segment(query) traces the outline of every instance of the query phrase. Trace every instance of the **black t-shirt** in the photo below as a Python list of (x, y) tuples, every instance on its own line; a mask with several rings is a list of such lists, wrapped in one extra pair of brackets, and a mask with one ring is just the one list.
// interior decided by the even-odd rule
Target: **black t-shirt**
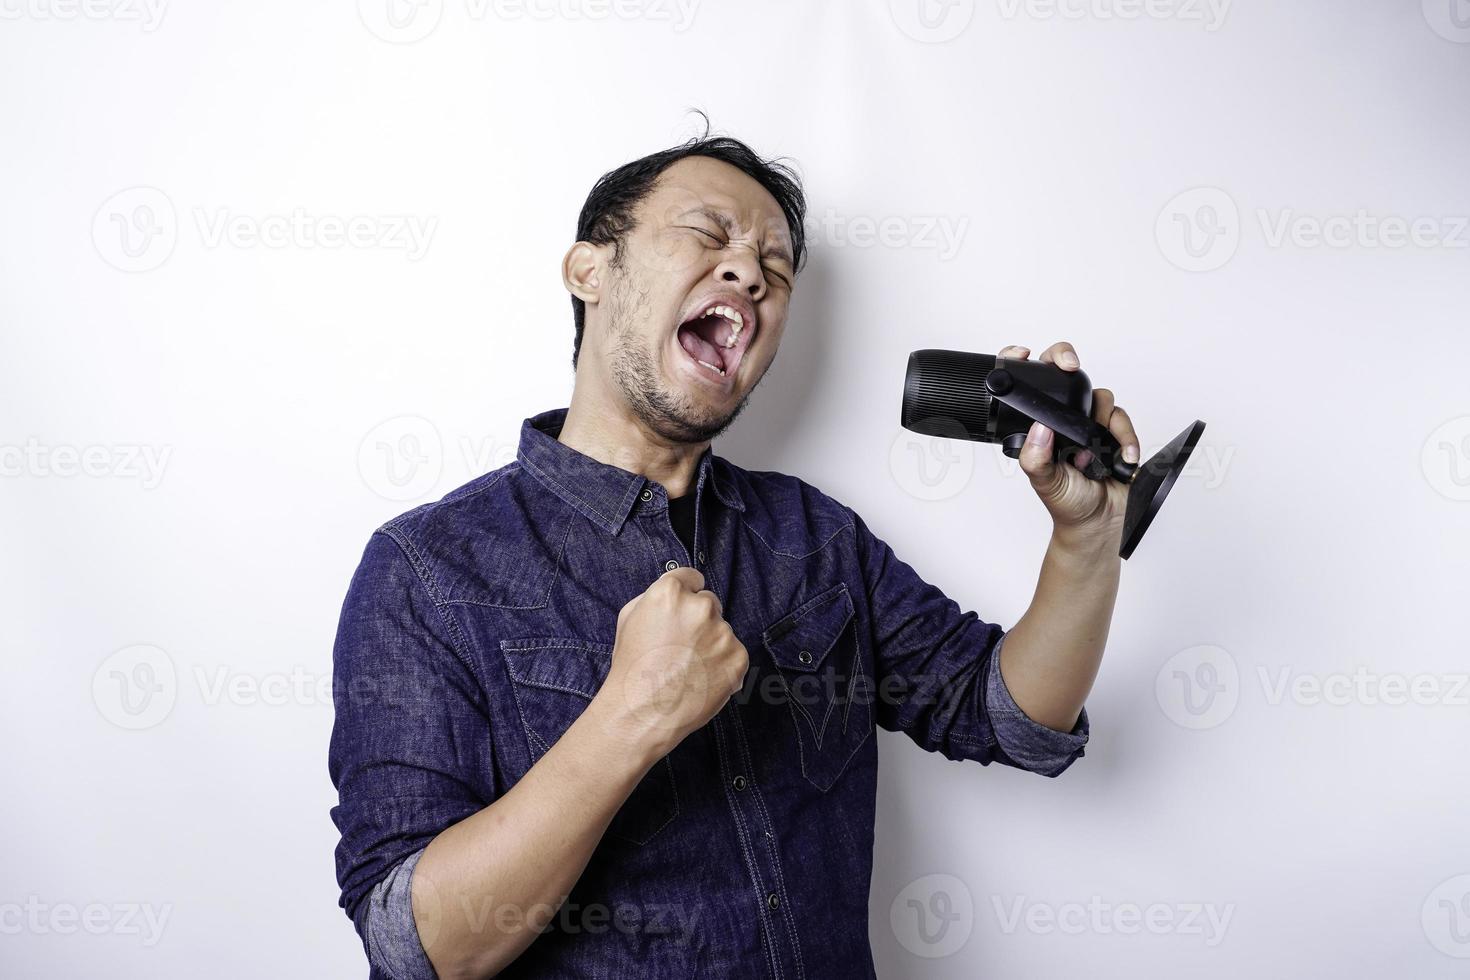
[(670, 520), (675, 532), (682, 542), (691, 557), (695, 555), (694, 537), (695, 529), (695, 494), (690, 492), (678, 498), (670, 498), (668, 507)]

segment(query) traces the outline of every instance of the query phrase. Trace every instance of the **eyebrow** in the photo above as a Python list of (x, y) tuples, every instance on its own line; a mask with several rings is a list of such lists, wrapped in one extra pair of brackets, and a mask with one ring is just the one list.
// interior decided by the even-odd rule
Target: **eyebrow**
[[(702, 206), (685, 213), (697, 213), (716, 223), (726, 234), (733, 237), (737, 231), (734, 220), (725, 212), (709, 206)], [(781, 244), (767, 242), (761, 247), (774, 257), (782, 259), (788, 264), (792, 265), (793, 261), (788, 251)]]

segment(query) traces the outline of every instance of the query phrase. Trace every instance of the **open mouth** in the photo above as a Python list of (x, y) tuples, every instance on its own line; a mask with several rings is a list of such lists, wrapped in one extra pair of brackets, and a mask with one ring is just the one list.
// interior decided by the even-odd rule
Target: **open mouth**
[(679, 345), (698, 367), (714, 381), (727, 381), (733, 376), (741, 361), (754, 331), (754, 323), (748, 324), (744, 315), (733, 307), (717, 303), (708, 306), (679, 326), (677, 336)]

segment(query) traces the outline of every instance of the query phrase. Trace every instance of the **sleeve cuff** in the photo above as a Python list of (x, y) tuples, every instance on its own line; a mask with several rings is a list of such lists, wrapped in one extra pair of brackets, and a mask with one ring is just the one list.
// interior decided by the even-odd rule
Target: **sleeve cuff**
[(1085, 707), (1081, 710), (1076, 726), (1069, 732), (1056, 731), (1032, 720), (1015, 702), (1004, 682), (1000, 667), (1000, 653), (1007, 634), (1002, 635), (992, 654), (987, 681), (986, 703), (996, 740), (1001, 750), (1017, 767), (1046, 776), (1057, 776), (1084, 754), (1084, 747), (1090, 736), (1090, 726)]
[(394, 867), (383, 880), (376, 885), (369, 896), (364, 933), (364, 944), (371, 965), (395, 980), (437, 980), (437, 975), (422, 946), (413, 915), (411, 899), (411, 882), (414, 869), (423, 851), (422, 847)]

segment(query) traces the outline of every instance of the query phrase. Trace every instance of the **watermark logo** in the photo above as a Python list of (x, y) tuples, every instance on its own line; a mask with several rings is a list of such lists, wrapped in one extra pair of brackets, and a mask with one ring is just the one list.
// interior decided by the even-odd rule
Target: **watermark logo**
[(924, 876), (910, 883), (897, 894), (890, 906), (890, 925), (899, 943), (912, 954), (927, 959), (948, 957), (960, 951), (968, 941), (973, 931), (975, 915), (973, 897), (967, 885), (959, 878), (949, 874), (936, 873)]
[(1470, 0), (1422, 0), (1422, 8), (1425, 19), (1433, 31), (1440, 36), (1455, 43), (1470, 43)]
[(164, 192), (154, 187), (136, 186), (120, 191), (105, 201), (95, 214), (92, 227), (92, 235), (94, 246), (104, 261), (123, 272), (142, 272), (152, 270), (163, 264), (173, 253), (178, 241), (178, 221), (172, 201)]
[(975, 464), (975, 444), (961, 439), (958, 431), (955, 438), (943, 438), (923, 435), (901, 428), (890, 445), (889, 470), (894, 480), (903, 490), (916, 499), (932, 502), (953, 498), (968, 486), (973, 475)]
[(152, 645), (134, 645), (117, 651), (105, 659), (94, 674), (92, 684), (93, 700), (102, 716), (111, 723), (126, 730), (143, 730), (157, 725), (169, 716), (177, 700), (178, 688), (177, 672), (173, 660), (164, 650)]
[[(1470, 215), (1404, 215), (1376, 213), (1366, 208), (1334, 213), (1308, 213), (1289, 208), (1256, 208), (1250, 213), (1262, 244), (1271, 250), (1396, 251), (1461, 251), (1470, 249)], [(1241, 245), (1246, 223), (1234, 199), (1221, 188), (1201, 187), (1175, 195), (1156, 218), (1155, 235), (1162, 255), (1175, 266), (1194, 273), (1218, 270), (1232, 259)]]
[(149, 903), (125, 902), (108, 903), (94, 902), (83, 905), (70, 902), (46, 902), (36, 895), (29, 895), (25, 902), (0, 902), (0, 935), (73, 935), (82, 932), (92, 935), (111, 935), (137, 937), (144, 948), (152, 948), (159, 942), (173, 910), (173, 904), (156, 905)]
[(1396, 215), (1378, 215), (1363, 207), (1350, 214), (1344, 213), (1323, 215), (1303, 214), (1289, 207), (1273, 213), (1267, 209), (1256, 209), (1256, 217), (1268, 248), (1279, 249), (1288, 244), (1300, 249), (1372, 250), (1413, 248), (1420, 249), (1470, 249), (1470, 218), (1462, 216), (1417, 216), (1412, 218)]
[(1427, 482), (1439, 494), (1453, 501), (1470, 501), (1470, 416), (1460, 416), (1444, 423), (1435, 429), (1424, 443), (1421, 455), (1421, 468)]
[(1013, 20), (1023, 15), (1033, 20), (1051, 20), (1136, 21), (1142, 19), (1202, 24), (1207, 33), (1216, 32), (1224, 25), (1232, 0), (998, 0), (1002, 19)]
[(941, 262), (951, 261), (961, 250), (971, 220), (966, 216), (942, 215), (888, 215), (877, 218), (867, 215), (845, 215), (829, 207), (820, 218), (808, 218), (803, 226), (808, 242), (836, 248), (851, 247), (863, 249), (878, 246), (890, 249), (907, 249), (933, 251)]
[(1199, 645), (1181, 651), (1170, 657), (1158, 671), (1155, 690), (1157, 701), (1166, 717), (1181, 727), (1198, 730), (1213, 728), (1227, 721), (1236, 709), (1240, 695), (1240, 681), (1238, 667), (1233, 656), (1223, 648), (1211, 645)]
[(436, 29), (443, 15), (443, 0), (358, 0), (358, 15), (364, 26), (377, 37), (387, 42), (397, 44), (410, 44), (424, 39)]
[(23, 444), (0, 444), (0, 477), (65, 478), (78, 477), (137, 480), (145, 491), (155, 489), (160, 485), (173, 452), (173, 447), (133, 444), (95, 445), (45, 444), (32, 436)]
[(999, 896), (992, 896), (992, 903), (1001, 931), (1009, 936), (1022, 929), (1034, 935), (1066, 934), (1135, 935), (1145, 932), (1155, 935), (1172, 935), (1201, 938), (1205, 947), (1214, 948), (1224, 941), (1236, 908), (1235, 904), (1154, 902), (1146, 905), (1132, 902), (1110, 902), (1095, 894), (1088, 902), (1051, 903), (1028, 901), (1024, 895), (1007, 902)]
[(975, 0), (889, 0), (890, 14), (897, 28), (910, 38), (923, 43), (943, 43), (958, 37), (968, 27), (974, 16), (975, 10)]
[(1421, 923), (1425, 936), (1435, 949), (1447, 956), (1463, 959), (1470, 958), (1470, 874), (1462, 874), (1442, 882), (1426, 897), (1421, 910)]
[(339, 249), (400, 251), (412, 262), (424, 258), (438, 227), (438, 217), (402, 214), (380, 215), (315, 214), (300, 206), (287, 213), (247, 214), (225, 207), (193, 207), (187, 211), (188, 221), (181, 221), (171, 197), (155, 187), (138, 186), (120, 191), (103, 203), (94, 216), (91, 232), (95, 248), (104, 261), (123, 272), (145, 272), (158, 268), (170, 258), (186, 231), (201, 248), (331, 250)]
[(95, 22), (108, 21), (138, 24), (143, 33), (153, 33), (160, 26), (166, 12), (166, 0), (0, 0), (0, 21), (8, 20), (59, 21), (67, 22), (82, 19)]
[(1342, 707), (1353, 705), (1398, 707), (1406, 705), (1464, 707), (1470, 706), (1470, 674), (1409, 674), (1397, 672), (1379, 673), (1359, 664), (1352, 672), (1335, 672), (1323, 674), (1295, 673), (1289, 665), (1272, 671), (1263, 665), (1257, 668), (1258, 677), (1267, 705), (1275, 707), (1287, 702), (1304, 707), (1323, 705)]
[[(675, 33), (682, 33), (692, 27), (700, 0), (463, 0), (462, 5), (456, 3), (454, 13), (472, 24), (492, 19), (499, 22), (530, 21), (604, 21), (610, 19), (669, 23)], [(358, 0), (359, 18), (367, 29), (379, 39), (395, 44), (411, 44), (423, 40), (438, 29), (445, 13), (445, 0)]]
[(369, 489), (388, 500), (403, 502), (421, 498), (437, 485), (443, 469), (443, 443), (437, 427), (427, 419), (417, 416), (406, 415), (388, 419), (374, 428), (363, 438), (358, 451), (358, 468), (363, 482)]
[(1179, 193), (1166, 204), (1156, 219), (1155, 235), (1158, 246), (1166, 259), (1178, 268), (1192, 272), (1212, 271), (1221, 268), (1233, 258), (1239, 246), (1241, 235), (1239, 210), (1233, 198), (1219, 187), (1198, 187)]

